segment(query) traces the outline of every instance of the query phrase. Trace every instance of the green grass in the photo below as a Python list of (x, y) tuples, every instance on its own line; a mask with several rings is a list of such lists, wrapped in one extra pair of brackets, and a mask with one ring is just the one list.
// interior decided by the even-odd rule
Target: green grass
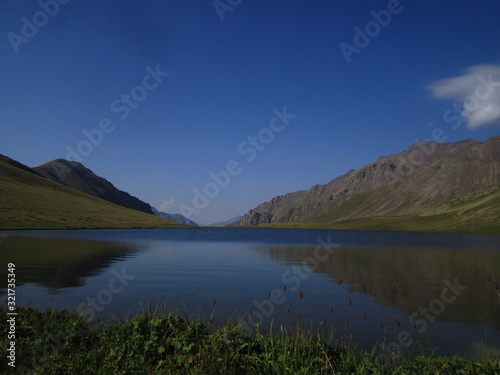
[(95, 228), (162, 228), (185, 227), (184, 225), (152, 215), (119, 206), (77, 191), (33, 174), (0, 160), (0, 229), (72, 229)]
[[(16, 366), (27, 373), (48, 374), (269, 374), (484, 374), (494, 374), (500, 372), (500, 358), (492, 358), (476, 361), (457, 356), (447, 357), (434, 356), (430, 354), (407, 358), (402, 357), (384, 362), (378, 359), (374, 352), (362, 352), (353, 348), (336, 345), (332, 337), (326, 342), (315, 335), (304, 331), (290, 332), (282, 328), (280, 333), (248, 334), (238, 322), (216, 327), (193, 319), (182, 319), (175, 315), (157, 310), (149, 310), (131, 319), (124, 321), (117, 320), (98, 325), (88, 322), (80, 315), (66, 311), (52, 311), (40, 312), (31, 308), (19, 308), (17, 318), (16, 343)], [(6, 324), (2, 324), (0, 348), (5, 354), (8, 348)], [(0, 364), (7, 374), (18, 372), (9, 368), (6, 355), (1, 355)], [(0, 319), (7, 321), (6, 311), (1, 310)]]
[(277, 223), (261, 225), (262, 228), (318, 229), (355, 230), (397, 231), (441, 232), (466, 233), (500, 234), (500, 224), (493, 223), (479, 224), (470, 224), (464, 223), (457, 225), (452, 225), (455, 218), (452, 213), (447, 215), (434, 215), (430, 216), (408, 215), (392, 216), (376, 217), (347, 220), (342, 220), (326, 223)]
[(340, 206), (339, 211), (332, 210), (329, 214), (320, 215), (316, 214), (312, 222), (278, 223), (261, 225), (268, 228), (325, 229), (370, 230), (441, 232), (474, 233), (485, 233), (500, 234), (500, 188), (491, 188), (473, 192), (440, 205), (420, 212), (390, 216), (376, 216), (343, 220), (335, 220), (331, 218), (344, 215), (351, 209), (359, 208), (359, 204), (363, 202), (366, 197), (361, 194), (347, 204)]

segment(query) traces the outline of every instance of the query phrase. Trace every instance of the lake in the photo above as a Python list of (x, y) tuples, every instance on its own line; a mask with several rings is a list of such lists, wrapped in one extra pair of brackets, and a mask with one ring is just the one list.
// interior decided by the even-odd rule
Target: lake
[(247, 331), (277, 329), (281, 327), (318, 329), (325, 334), (334, 329), (335, 337), (369, 349), (376, 345), (380, 354), (384, 351), (380, 344), (403, 351), (418, 351), (422, 345), (435, 348), (437, 354), (461, 354), (476, 359), (491, 351), (500, 353), (500, 235), (317, 230), (216, 228), (195, 229), (24, 231), (3, 232), (0, 244), (1, 270), (0, 300), (6, 305), (7, 263), (16, 264), (17, 305), (40, 308), (74, 309), (97, 322), (113, 316), (124, 318), (133, 315), (148, 304), (220, 324), (229, 319), (243, 318)]

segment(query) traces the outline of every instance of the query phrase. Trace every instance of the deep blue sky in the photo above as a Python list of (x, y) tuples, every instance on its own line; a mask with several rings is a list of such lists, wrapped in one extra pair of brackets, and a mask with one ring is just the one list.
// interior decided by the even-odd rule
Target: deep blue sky
[[(325, 183), (352, 168), (359, 168), (381, 155), (400, 152), (419, 139), (430, 139), (434, 128), (442, 128), (448, 142), (471, 138), (483, 141), (499, 132), (497, 113), (500, 87), (490, 85), (491, 95), (475, 108), (474, 116), (462, 113), (463, 123), (443, 121), (443, 115), (453, 107), (460, 114), (463, 98), (473, 94), (481, 76), (500, 82), (500, 2), (494, 0), (398, 1), (244, 1), (219, 17), (212, 1), (63, 0), (58, 9), (48, 7), (53, 16), (45, 18), (37, 1), (3, 1), (0, 6), (0, 152), (32, 167), (57, 158), (66, 158), (68, 146), (74, 149), (87, 138), (81, 132), (98, 128), (102, 118), (110, 118), (113, 132), (103, 134), (102, 140), (80, 162), (121, 189), (167, 212), (178, 212), (179, 204), (193, 206), (193, 189), (201, 190), (212, 180), (208, 173), (223, 170), (231, 159), (239, 163), (238, 172), (199, 213), (189, 216), (200, 224), (220, 221), (245, 212), (272, 197)], [(262, 136), (275, 135), (251, 162), (246, 160), (252, 155), (238, 152), (240, 144), (270, 125), (274, 109), (283, 110), (295, 115), (281, 132), (263, 131)], [(373, 37), (347, 61), (339, 45), (343, 42), (355, 46), (355, 26), (364, 30), (368, 23)], [(147, 97), (128, 113), (111, 103), (134, 90), (137, 96), (147, 92)], [(150, 92), (141, 88), (148, 67), (170, 73)], [(386, 26), (377, 31), (372, 12), (389, 9), (395, 12)], [(41, 25), (34, 37), (26, 26), (23, 38), (24, 17)], [(149, 79), (145, 82), (151, 89), (156, 81)], [(237, 4), (238, 0), (220, 1), (226, 4)], [(256, 148), (247, 144), (239, 151)], [(278, 120), (274, 127), (284, 128)]]

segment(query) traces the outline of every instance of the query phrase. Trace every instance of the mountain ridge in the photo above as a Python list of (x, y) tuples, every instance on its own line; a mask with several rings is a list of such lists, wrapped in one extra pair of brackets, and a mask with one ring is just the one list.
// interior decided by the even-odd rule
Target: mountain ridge
[(30, 229), (76, 229), (99, 228), (185, 228), (185, 226), (169, 220), (114, 204), (58, 183), (39, 175), (30, 168), (12, 159), (2, 155), (0, 159), (0, 229), (5, 230)]
[(112, 203), (128, 208), (153, 215), (153, 211), (150, 205), (133, 196), (128, 193), (117, 188), (110, 182), (104, 178), (99, 176), (79, 162), (62, 159), (56, 159), (36, 167), (32, 168), (38, 174), (53, 181)]
[(252, 226), (297, 223), (332, 223), (340, 221), (403, 215), (413, 215), (431, 209), (455, 198), (469, 194), (474, 191), (500, 186), (500, 136), (494, 136), (483, 142), (468, 140), (451, 143), (441, 143), (426, 141), (416, 143), (400, 153), (377, 157), (376, 161), (355, 170), (351, 170), (323, 185), (315, 185), (308, 190), (304, 190), (275, 197), (251, 210), (232, 226)]

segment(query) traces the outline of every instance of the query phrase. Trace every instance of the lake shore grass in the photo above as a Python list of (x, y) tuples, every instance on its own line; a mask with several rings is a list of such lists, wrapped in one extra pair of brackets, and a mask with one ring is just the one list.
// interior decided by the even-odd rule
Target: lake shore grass
[[(149, 309), (126, 321), (115, 320), (97, 324), (74, 312), (50, 310), (42, 312), (32, 308), (25, 307), (17, 309), (15, 338), (16, 370), (8, 366), (9, 359), (3, 354), (0, 367), (6, 370), (2, 373), (71, 374), (337, 374), (500, 374), (500, 358), (492, 358), (476, 361), (457, 356), (420, 355), (406, 358), (402, 356), (380, 360), (374, 351), (368, 352), (336, 344), (333, 337), (323, 341), (318, 335), (299, 330), (291, 332), (283, 327), (278, 333), (249, 333), (238, 322), (217, 326), (194, 319), (183, 319), (172, 313)], [(8, 325), (2, 324), (1, 349), (4, 354), (9, 351)], [(7, 311), (0, 311), (2, 321), (8, 321)]]
[(430, 216), (408, 215), (402, 215), (398, 216), (391, 216), (364, 218), (321, 223), (317, 222), (300, 222), (263, 224), (256, 227), (259, 228), (286, 229), (316, 229), (339, 230), (366, 230), (370, 231), (431, 232), (456, 233), (481, 234), (500, 234), (500, 227), (497, 222), (485, 224), (471, 225), (464, 223), (451, 225), (450, 223), (455, 217), (451, 215), (436, 215)]

